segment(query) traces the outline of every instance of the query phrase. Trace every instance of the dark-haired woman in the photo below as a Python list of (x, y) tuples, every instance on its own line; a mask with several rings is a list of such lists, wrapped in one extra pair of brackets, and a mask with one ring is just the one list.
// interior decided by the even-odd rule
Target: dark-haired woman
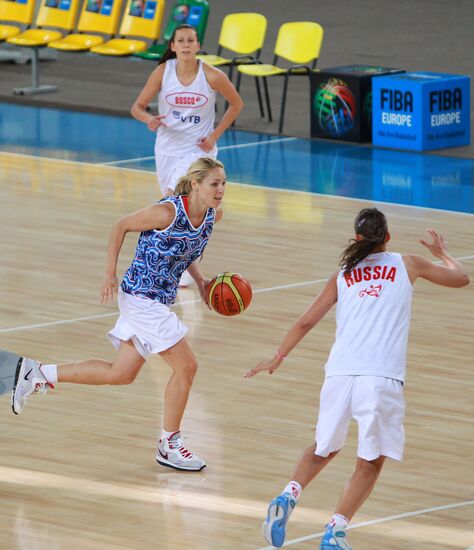
[(404, 404), (403, 387), (405, 376), (407, 343), (410, 319), (413, 284), (418, 277), (443, 286), (457, 288), (469, 284), (469, 278), (460, 263), (449, 255), (443, 237), (433, 229), (427, 230), (432, 241), (419, 240), (444, 265), (438, 265), (419, 256), (386, 252), (386, 245), (390, 238), (384, 214), (375, 208), (362, 210), (355, 219), (355, 238), (344, 251), (341, 258), (341, 270), (333, 275), (311, 305), (290, 329), (271, 360), (259, 364), (244, 376), (250, 377), (262, 371), (274, 372), (297, 344), (324, 316), (336, 302), (336, 338), (325, 367), (325, 381), (321, 391), (319, 416), (316, 431), (316, 442), (304, 451), (290, 481), (279, 496), (270, 503), (262, 531), (267, 541), (280, 548), (285, 540), (287, 521), (303, 490), (336, 455), (344, 445), (351, 417), (358, 421), (359, 441), (355, 471), (346, 485), (321, 542), (320, 550), (352, 550), (346, 539), (346, 529), (349, 522), (370, 494), (380, 473), (386, 457), (396, 460), (402, 460), (404, 445)]
[[(91, 359), (59, 365), (43, 365), (31, 359), (22, 358), (16, 371), (12, 396), (12, 406), (14, 414), (20, 414), (30, 394), (46, 391), (57, 383), (101, 385), (119, 385), (132, 383), (150, 354), (159, 354), (173, 370), (166, 387), (164, 401), (163, 430), (158, 445), (156, 459), (160, 464), (179, 470), (199, 471), (205, 467), (205, 462), (184, 446), (180, 431), (181, 422), (197, 368), (196, 359), (185, 337), (187, 328), (170, 308), (176, 297), (178, 282), (183, 271), (189, 267), (195, 279), (203, 300), (207, 303), (205, 289), (207, 282), (195, 261), (202, 255), (215, 225), (222, 215), (221, 205), (225, 188), (226, 176), (222, 163), (215, 159), (203, 157), (195, 161), (178, 183), (175, 195), (123, 217), (113, 225), (109, 240), (105, 275), (101, 291), (102, 304), (112, 299), (117, 292), (120, 315), (115, 326), (109, 333), (109, 339), (118, 352), (114, 361)], [(117, 261), (127, 232), (140, 232), (135, 256), (119, 287), (116, 275)]]
[[(202, 156), (216, 157), (217, 153), (216, 143), (220, 137), (238, 116), (243, 106), (243, 102), (235, 88), (223, 72), (200, 61), (196, 56), (200, 48), (196, 29), (189, 25), (182, 25), (175, 30), (166, 51), (157, 67), (152, 73), (131, 109), (132, 115), (138, 120), (147, 124), (148, 128), (156, 133), (155, 154), (157, 177), (163, 196), (172, 194), (179, 178), (185, 174), (193, 161)], [(215, 129), (215, 103), (217, 93), (221, 94), (230, 105)], [(158, 95), (158, 115), (154, 116), (146, 110), (149, 104)]]

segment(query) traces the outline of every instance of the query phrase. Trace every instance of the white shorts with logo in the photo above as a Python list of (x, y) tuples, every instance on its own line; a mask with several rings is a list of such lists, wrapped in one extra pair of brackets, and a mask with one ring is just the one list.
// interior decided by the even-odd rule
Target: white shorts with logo
[(120, 290), (118, 294), (118, 303), (120, 314), (115, 326), (108, 334), (109, 339), (114, 347), (118, 349), (121, 341), (132, 341), (139, 354), (146, 359), (148, 355), (162, 352), (179, 342), (186, 334), (188, 329), (180, 320), (175, 313), (171, 311), (169, 307), (155, 300), (128, 294)]
[(358, 457), (369, 461), (374, 460), (380, 456), (384, 456), (397, 460), (402, 460), (404, 447), (404, 425), (405, 405), (402, 381), (376, 376), (343, 376), (327, 377), (321, 390), (319, 415), (316, 431), (316, 454), (325, 457), (332, 452), (340, 450), (344, 446), (350, 422), (353, 417), (358, 422)]
[(163, 195), (174, 191), (179, 179), (186, 174), (191, 164), (196, 160), (202, 157), (209, 157), (216, 158), (217, 152), (217, 148), (214, 148), (214, 151), (207, 153), (203, 152), (205, 151), (189, 153), (182, 157), (168, 156), (158, 153), (155, 149), (155, 158), (156, 172), (160, 188)]

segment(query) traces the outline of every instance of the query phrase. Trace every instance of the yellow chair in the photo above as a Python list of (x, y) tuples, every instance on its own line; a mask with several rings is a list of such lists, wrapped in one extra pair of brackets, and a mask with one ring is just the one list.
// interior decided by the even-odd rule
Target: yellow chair
[(92, 33), (100, 33), (107, 35), (111, 38), (117, 32), (122, 4), (122, 0), (103, 0), (101, 3), (94, 0), (84, 0), (81, 13), (77, 27), (77, 33), (72, 33), (67, 35), (61, 39), (49, 43), (47, 47), (59, 50), (73, 52), (86, 51), (105, 42), (105, 37), (97, 34), (89, 34)]
[[(224, 17), (221, 28), (218, 43), (217, 55), (205, 54), (198, 55), (198, 58), (210, 65), (218, 67), (223, 66), (229, 66), (228, 75), (232, 81), (234, 66), (253, 62), (260, 57), (261, 50), (264, 43), (267, 27), (267, 20), (263, 15), (256, 13), (233, 13)], [(257, 92), (261, 115), (264, 116), (260, 90), (258, 80), (256, 80)], [(223, 49), (228, 50), (235, 55), (231, 57), (223, 57), (222, 54)]]
[(33, 19), (34, 9), (34, 0), (28, 0), (24, 3), (8, 0), (0, 0), (0, 21), (6, 21), (16, 23), (19, 25), (0, 24), (0, 41), (4, 41), (11, 37), (20, 33), (22, 29), (20, 25), (31, 25)]
[(103, 55), (116, 56), (127, 56), (137, 52), (145, 51), (148, 47), (148, 43), (144, 40), (130, 39), (124, 37), (133, 36), (150, 39), (152, 41), (156, 41), (159, 35), (162, 23), (165, 6), (165, 0), (150, 1), (140, 0), (128, 0), (119, 31), (120, 38), (114, 38), (102, 44), (91, 48), (91, 52)]
[[(237, 68), (239, 72), (237, 86), (239, 90), (241, 75), (244, 74), (263, 79), (265, 92), (268, 117), (271, 123), (272, 116), (266, 79), (272, 76), (284, 76), (278, 133), (282, 133), (284, 117), (289, 76), (308, 75), (310, 70), (315, 68), (318, 60), (324, 33), (323, 29), (318, 23), (310, 22), (290, 22), (282, 25), (279, 30), (275, 47), (273, 64), (264, 64), (258, 61), (250, 65), (239, 65)], [(281, 68), (276, 65), (280, 57), (292, 64), (289, 68)], [(311, 63), (311, 68), (307, 65)]]
[(18, 88), (13, 90), (13, 94), (24, 95), (31, 95), (56, 91), (59, 87), (48, 85), (39, 86), (38, 70), (39, 48), (44, 47), (49, 43), (62, 37), (62, 32), (48, 28), (41, 27), (48, 27), (59, 28), (70, 32), (73, 28), (78, 14), (79, 0), (44, 0), (38, 12), (35, 23), (38, 28), (32, 29), (28, 29), (14, 36), (7, 39), (8, 43), (13, 44), (17, 46), (30, 48), (33, 54), (31, 63), (32, 67), (32, 88)]

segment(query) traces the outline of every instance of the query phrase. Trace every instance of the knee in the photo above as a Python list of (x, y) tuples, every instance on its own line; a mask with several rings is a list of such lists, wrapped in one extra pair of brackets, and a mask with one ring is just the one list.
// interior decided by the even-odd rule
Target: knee
[(179, 373), (187, 382), (191, 384), (197, 372), (198, 367), (197, 362), (195, 358), (191, 358), (185, 362), (180, 369)]
[(136, 373), (131, 373), (126, 371), (114, 370), (112, 367), (110, 374), (109, 380), (109, 384), (114, 385), (127, 385), (133, 383), (136, 377)]
[(360, 458), (357, 460), (356, 471), (361, 475), (368, 477), (378, 476), (382, 468), (384, 461), (384, 457), (380, 457), (372, 461), (368, 461)]

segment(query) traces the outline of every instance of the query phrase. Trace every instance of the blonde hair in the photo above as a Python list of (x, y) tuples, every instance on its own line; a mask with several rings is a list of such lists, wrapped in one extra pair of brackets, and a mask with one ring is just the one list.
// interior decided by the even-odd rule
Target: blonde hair
[(217, 168), (224, 168), (223, 163), (212, 157), (202, 157), (193, 162), (188, 169), (187, 174), (179, 179), (175, 189), (175, 195), (189, 195), (192, 190), (191, 181), (195, 181), (200, 184), (212, 169)]

